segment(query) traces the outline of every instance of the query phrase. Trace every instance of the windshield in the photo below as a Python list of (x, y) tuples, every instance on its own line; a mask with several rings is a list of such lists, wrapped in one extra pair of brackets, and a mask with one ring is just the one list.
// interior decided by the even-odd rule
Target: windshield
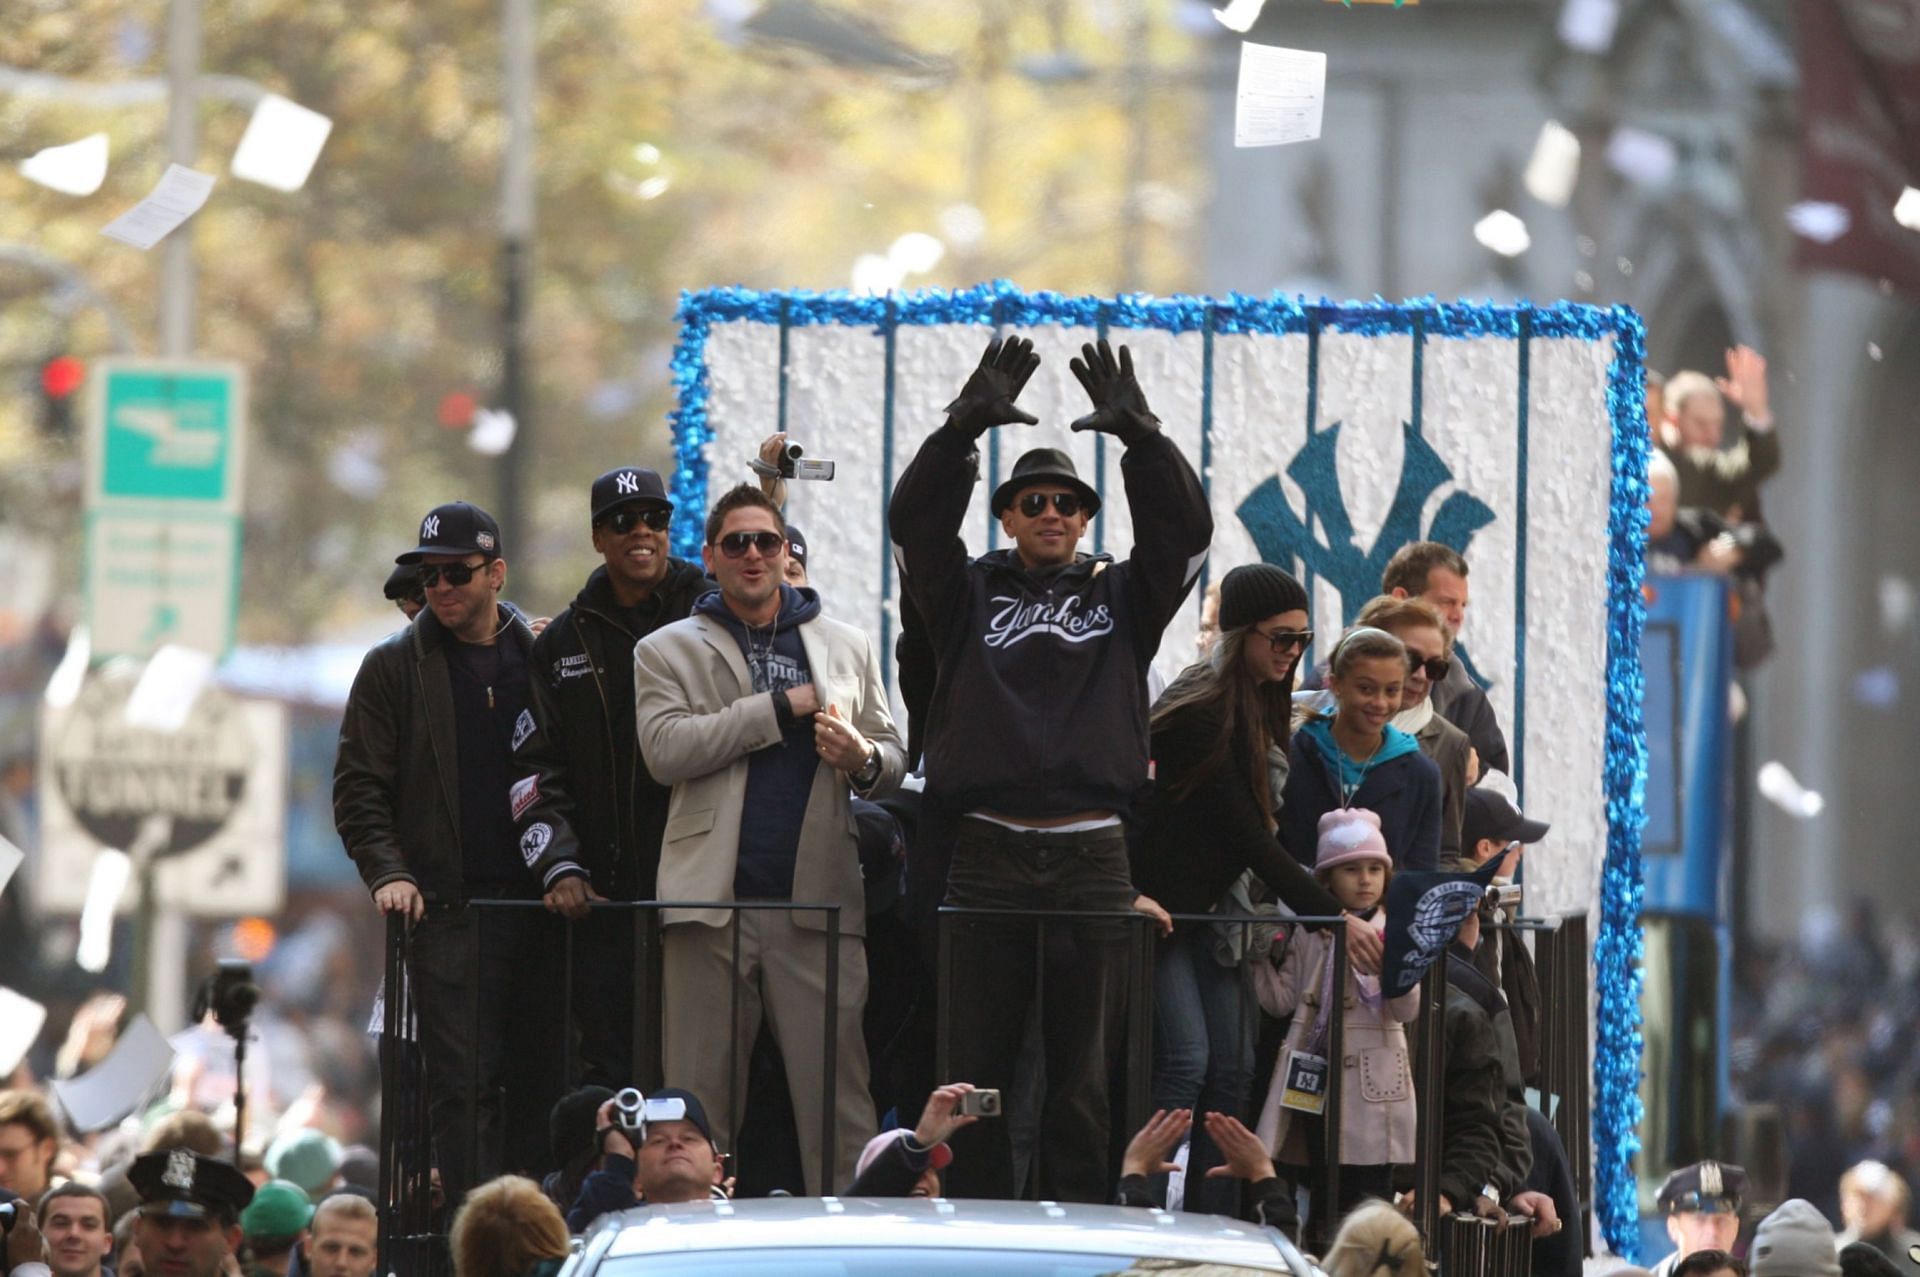
[(1109, 1277), (1131, 1274), (1204, 1274), (1208, 1277), (1258, 1277), (1276, 1270), (1170, 1258), (1010, 1250), (883, 1247), (822, 1247), (667, 1253), (619, 1258), (601, 1266), (602, 1277), (658, 1277), (663, 1274), (684, 1274), (711, 1277), (718, 1274), (778, 1274), (782, 1277), (851, 1277), (855, 1275), (912, 1273), (919, 1277)]

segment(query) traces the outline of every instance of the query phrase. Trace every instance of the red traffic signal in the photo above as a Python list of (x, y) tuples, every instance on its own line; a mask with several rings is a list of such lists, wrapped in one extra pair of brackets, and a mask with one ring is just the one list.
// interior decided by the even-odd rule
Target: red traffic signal
[(67, 354), (48, 360), (41, 372), (41, 382), (44, 393), (51, 399), (65, 399), (81, 388), (85, 377), (85, 363), (78, 358)]

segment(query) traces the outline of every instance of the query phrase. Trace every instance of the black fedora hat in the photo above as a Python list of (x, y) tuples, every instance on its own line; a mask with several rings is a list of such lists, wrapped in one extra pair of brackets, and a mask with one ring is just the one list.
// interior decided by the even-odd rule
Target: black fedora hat
[(1064, 451), (1054, 448), (1036, 448), (1025, 453), (1017, 460), (1009, 477), (996, 488), (992, 496), (991, 511), (994, 516), (999, 517), (1024, 489), (1043, 484), (1055, 484), (1073, 489), (1080, 498), (1085, 513), (1090, 517), (1099, 511), (1101, 503), (1098, 493), (1080, 478), (1070, 456)]

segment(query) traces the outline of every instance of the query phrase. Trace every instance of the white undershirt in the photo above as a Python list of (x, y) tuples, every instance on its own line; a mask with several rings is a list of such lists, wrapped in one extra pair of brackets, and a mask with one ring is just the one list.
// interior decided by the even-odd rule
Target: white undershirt
[(1013, 831), (1054, 834), (1077, 833), (1117, 826), (1122, 823), (1117, 815), (1096, 818), (1055, 826), (1038, 826), (1009, 820), (978, 811), (967, 813), (970, 818), (982, 820)]

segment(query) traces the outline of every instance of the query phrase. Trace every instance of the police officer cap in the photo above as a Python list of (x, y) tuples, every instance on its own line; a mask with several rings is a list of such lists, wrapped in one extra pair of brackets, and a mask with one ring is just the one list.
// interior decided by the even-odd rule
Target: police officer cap
[(240, 1213), (251, 1201), (255, 1190), (246, 1176), (228, 1162), (202, 1156), (186, 1149), (175, 1148), (150, 1152), (135, 1159), (127, 1175), (139, 1195), (142, 1214), (183, 1218), (216, 1218), (228, 1223), (236, 1222)]
[(1739, 1211), (1748, 1186), (1747, 1173), (1739, 1166), (1709, 1160), (1678, 1169), (1669, 1175), (1658, 1191), (1656, 1200), (1662, 1214), (1695, 1213), (1735, 1213)]

